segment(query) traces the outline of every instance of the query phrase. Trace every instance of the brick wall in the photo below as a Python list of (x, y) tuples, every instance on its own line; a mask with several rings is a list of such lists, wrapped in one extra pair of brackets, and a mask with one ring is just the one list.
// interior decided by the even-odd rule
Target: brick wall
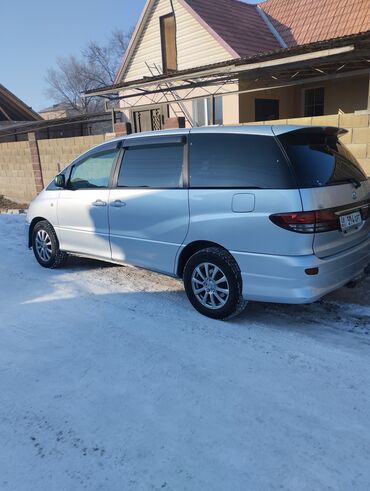
[(370, 177), (370, 114), (338, 114), (336, 115), (287, 119), (246, 124), (264, 124), (268, 125), (275, 124), (288, 124), (330, 126), (340, 127), (348, 130), (347, 134), (341, 137), (341, 139), (358, 160), (366, 172)]

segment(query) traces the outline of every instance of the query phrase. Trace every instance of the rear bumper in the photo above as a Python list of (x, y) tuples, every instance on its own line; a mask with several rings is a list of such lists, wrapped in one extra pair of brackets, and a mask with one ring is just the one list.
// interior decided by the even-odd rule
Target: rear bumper
[[(365, 268), (370, 262), (370, 236), (365, 241), (355, 247), (327, 258), (321, 259), (314, 255), (304, 256), (278, 256), (259, 254), (232, 252), (240, 268), (243, 281), (243, 297), (248, 300), (283, 303), (297, 304), (312, 303), (328, 293), (345, 285), (350, 281), (363, 274)], [(309, 277), (305, 272), (305, 268), (319, 268), (319, 274)]]

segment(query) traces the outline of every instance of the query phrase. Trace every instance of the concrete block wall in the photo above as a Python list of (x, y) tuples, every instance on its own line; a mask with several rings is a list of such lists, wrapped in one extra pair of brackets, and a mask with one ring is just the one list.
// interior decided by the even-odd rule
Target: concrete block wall
[(370, 114), (338, 114), (334, 115), (286, 119), (270, 121), (266, 121), (255, 123), (246, 123), (249, 124), (260, 124), (264, 125), (279, 124), (288, 124), (328, 126), (334, 126), (344, 128), (348, 130), (347, 134), (342, 136), (341, 139), (361, 164), (368, 176), (370, 176)]
[(34, 175), (32, 166), (30, 146), (28, 141), (24, 142), (0, 143), (0, 195), (4, 195), (18, 202), (27, 203), (36, 195), (36, 188)]
[(67, 165), (76, 157), (92, 147), (105, 141), (105, 135), (97, 135), (95, 136), (75, 137), (62, 139), (40, 140), (38, 142), (42, 171), (45, 185), (47, 185), (55, 176), (58, 172), (58, 163), (61, 171)]
[[(27, 203), (31, 201), (37, 194), (31, 154), (30, 141), (22, 142), (0, 143), (0, 194), (18, 202)], [(109, 135), (101, 135), (67, 138), (62, 139), (42, 140), (37, 141), (40, 158), (44, 185), (46, 186), (58, 172), (58, 163), (62, 169), (76, 157), (83, 152), (96, 145), (114, 137), (116, 135), (111, 134)]]

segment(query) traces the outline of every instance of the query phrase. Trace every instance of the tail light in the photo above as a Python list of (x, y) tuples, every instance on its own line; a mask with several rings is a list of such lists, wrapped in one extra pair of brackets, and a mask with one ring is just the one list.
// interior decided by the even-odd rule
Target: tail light
[(282, 228), (299, 233), (315, 233), (326, 232), (336, 230), (340, 230), (340, 224), (338, 216), (331, 210), (317, 210), (319, 211), (301, 212), (274, 214), (269, 217), (272, 222)]
[(370, 200), (368, 200), (367, 204), (360, 209), (362, 218), (364, 221), (368, 219), (370, 215)]

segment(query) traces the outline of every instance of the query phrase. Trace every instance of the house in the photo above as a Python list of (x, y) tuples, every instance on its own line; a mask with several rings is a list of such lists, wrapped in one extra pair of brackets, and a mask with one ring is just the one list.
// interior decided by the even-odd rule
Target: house
[(0, 126), (4, 124), (8, 124), (12, 122), (37, 121), (41, 119), (40, 115), (34, 111), (21, 100), (6, 88), (0, 84)]
[[(215, 124), (234, 124), (273, 121), (285, 121), (300, 118), (300, 122), (313, 123), (312, 118), (321, 118), (322, 124), (340, 124), (351, 129), (353, 124), (369, 127), (370, 103), (370, 1), (364, 0), (269, 0), (259, 5), (252, 5), (236, 0), (148, 0), (145, 6), (119, 70), (114, 85), (88, 92), (111, 99), (118, 98), (125, 117), (131, 121), (134, 131), (155, 130), (171, 125), (172, 118), (181, 118), (188, 127)], [(361, 146), (358, 157), (368, 161), (370, 172), (370, 151)], [(370, 135), (362, 137), (361, 144), (370, 144)], [(341, 120), (338, 115), (347, 115)]]
[(56, 119), (72, 117), (73, 116), (78, 115), (78, 112), (70, 105), (66, 103), (58, 103), (43, 109), (39, 111), (39, 113), (43, 119), (48, 120), (52, 120)]

